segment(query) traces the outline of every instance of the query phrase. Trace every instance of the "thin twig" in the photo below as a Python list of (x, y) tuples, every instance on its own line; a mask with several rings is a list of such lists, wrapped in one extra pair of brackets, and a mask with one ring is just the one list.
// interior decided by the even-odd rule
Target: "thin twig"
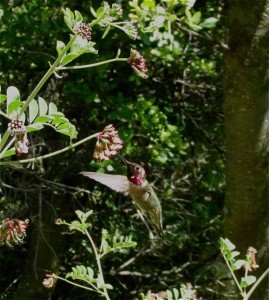
[(86, 229), (85, 233), (87, 236), (91, 244), (92, 248), (93, 249), (97, 264), (100, 276), (101, 276), (103, 285), (104, 285), (103, 289), (104, 291), (104, 295), (107, 300), (110, 300), (107, 290), (105, 286), (105, 283), (102, 268), (100, 258), (100, 256), (98, 252), (94, 242), (91, 236), (87, 230)]
[(116, 56), (116, 58), (99, 62), (98, 63), (94, 63), (85, 65), (73, 66), (66, 66), (68, 67), (61, 66), (56, 68), (56, 71), (63, 70), (70, 70), (81, 69), (90, 68), (106, 64), (113, 62), (122, 61), (128, 62), (127, 61), (128, 58), (117, 58)]
[(21, 160), (13, 161), (8, 161), (0, 162), (0, 165), (4, 165), (21, 164), (35, 162), (44, 160), (44, 159), (52, 157), (59, 154), (63, 153), (76, 147), (91, 139), (92, 139), (98, 136), (99, 133), (95, 133), (95, 134), (89, 136), (79, 141), (64, 148), (48, 154), (33, 158)]
[(248, 292), (243, 300), (248, 300), (251, 295), (260, 283), (269, 273), (269, 267), (259, 278)]

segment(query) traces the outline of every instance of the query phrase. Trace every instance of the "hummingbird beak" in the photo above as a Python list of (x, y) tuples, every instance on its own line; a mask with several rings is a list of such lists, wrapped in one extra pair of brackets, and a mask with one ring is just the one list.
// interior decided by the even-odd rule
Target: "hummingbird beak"
[(123, 157), (121, 155), (117, 154), (117, 155), (120, 159), (123, 163), (124, 161), (124, 164), (128, 165), (131, 163), (128, 161)]

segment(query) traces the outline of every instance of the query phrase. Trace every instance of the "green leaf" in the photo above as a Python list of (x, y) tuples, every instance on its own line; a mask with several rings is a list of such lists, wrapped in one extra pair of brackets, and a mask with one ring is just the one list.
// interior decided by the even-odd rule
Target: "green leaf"
[(75, 18), (77, 22), (82, 22), (83, 21), (83, 17), (79, 11), (75, 11)]
[(10, 156), (15, 155), (15, 149), (13, 148), (11, 149), (10, 149), (4, 152), (1, 156), (1, 158), (9, 157)]
[(2, 94), (0, 94), (0, 103), (1, 103), (5, 101), (6, 101), (7, 97), (6, 95)]
[(61, 41), (57, 41), (56, 48), (58, 55), (58, 57), (61, 53), (65, 46), (65, 44)]
[(95, 18), (97, 17), (96, 13), (92, 6), (90, 7), (90, 11)]
[(111, 289), (112, 291), (113, 287), (111, 284), (110, 284), (105, 284), (106, 289)]
[(246, 261), (244, 260), (238, 260), (234, 262), (231, 266), (233, 270), (238, 270), (239, 269), (246, 264)]
[[(11, 86), (7, 88), (7, 114), (9, 115), (18, 108), (19, 108), (21, 104), (20, 99), (20, 94), (19, 90), (15, 87), (13, 86)], [(11, 105), (12, 102), (14, 102), (17, 104), (13, 104)]]
[(192, 21), (194, 24), (198, 24), (200, 22), (201, 16), (201, 12), (196, 12), (192, 17)]
[(29, 106), (29, 122), (32, 123), (38, 114), (39, 108), (38, 104), (36, 100), (32, 100)]
[[(54, 126), (59, 126), (56, 128), (61, 129), (62, 129), (66, 127), (67, 125), (68, 127), (67, 123), (69, 123), (69, 120), (63, 116), (58, 116), (54, 114), (53, 113), (54, 121), (53, 119), (52, 124), (56, 125)], [(59, 127), (62, 125), (64, 125), (63, 127)]]
[(250, 276), (242, 277), (241, 279), (240, 286), (243, 287), (243, 288), (248, 286), (252, 284), (256, 281), (256, 277), (251, 275)]
[(4, 14), (4, 10), (2, 9), (0, 9), (0, 21), (1, 19), (2, 18)]
[(66, 55), (65, 55), (62, 60), (61, 63), (62, 67), (63, 66), (69, 63), (79, 56), (77, 53), (70, 53)]
[(197, 0), (188, 0), (186, 4), (189, 10), (190, 9), (194, 6), (194, 5), (196, 1)]
[(46, 123), (54, 119), (52, 116), (38, 116), (34, 121), (34, 123)]
[(225, 238), (226, 239), (221, 238), (220, 241), (221, 239), (221, 247), (222, 245), (224, 249), (233, 250), (235, 249), (235, 245), (232, 243), (231, 243), (229, 239)]
[(69, 18), (72, 19), (74, 19), (74, 15), (72, 11), (68, 8), (64, 9), (66, 10), (63, 9), (64, 14)]
[(49, 107), (49, 115), (56, 114), (57, 112), (57, 106), (52, 102), (50, 102)]
[(20, 99), (20, 94), (19, 90), (15, 87), (13, 86), (11, 86), (7, 88), (7, 105), (12, 102), (15, 101), (19, 101)]
[(108, 246), (109, 246), (107, 241), (104, 239), (102, 239), (102, 245), (101, 243), (103, 253), (105, 253), (108, 248)]
[(155, 0), (144, 0), (141, 5), (141, 7), (148, 10), (152, 9), (152, 11), (155, 7)]
[(215, 27), (217, 22), (218, 22), (218, 19), (213, 17), (209, 17), (211, 18), (208, 18), (204, 20), (199, 25), (203, 27), (204, 28), (213, 28)]
[(26, 126), (27, 133), (28, 132), (36, 131), (40, 130), (44, 127), (42, 123), (33, 123), (33, 124)]
[(239, 255), (241, 253), (238, 251), (232, 251), (231, 254), (231, 258), (233, 258)]
[(173, 299), (173, 295), (171, 291), (170, 290), (166, 290), (167, 298), (170, 299), (168, 300)]
[(103, 35), (102, 34), (102, 39), (104, 39), (107, 35), (109, 32), (111, 28), (111, 27), (112, 26), (108, 25)]
[(175, 288), (173, 288), (173, 291), (175, 300), (177, 300), (179, 296), (179, 291)]
[(101, 274), (98, 274), (97, 281), (97, 287), (99, 288), (103, 286), (104, 284), (103, 278), (102, 278)]
[(19, 101), (13, 101), (9, 103), (7, 110), (7, 114), (9, 115), (13, 114), (11, 113), (13, 112), (22, 106), (22, 102), (18, 100)]
[(171, 14), (168, 16), (168, 20), (171, 22), (173, 22), (177, 20), (177, 15), (175, 14)]
[(161, 16), (157, 16), (154, 20), (153, 22), (156, 26), (161, 27), (164, 23), (166, 19), (165, 16), (159, 15)]
[(46, 102), (42, 97), (38, 97), (39, 113), (40, 116), (45, 116), (48, 110), (48, 106)]
[(92, 268), (88, 267), (87, 268), (88, 277), (91, 279), (92, 279), (94, 275), (94, 272)]
[(75, 212), (79, 219), (83, 222), (85, 222), (88, 218), (89, 216), (93, 214), (93, 210), (91, 210), (85, 213), (79, 210), (76, 210)]

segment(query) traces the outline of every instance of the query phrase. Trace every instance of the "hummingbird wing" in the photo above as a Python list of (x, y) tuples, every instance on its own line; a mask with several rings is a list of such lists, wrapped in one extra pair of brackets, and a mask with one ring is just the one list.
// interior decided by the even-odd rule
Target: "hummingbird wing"
[(117, 175), (105, 174), (93, 172), (82, 172), (79, 174), (81, 174), (94, 180), (108, 187), (117, 192), (123, 193), (124, 195), (128, 195), (129, 193), (129, 182), (126, 176), (121, 175)]

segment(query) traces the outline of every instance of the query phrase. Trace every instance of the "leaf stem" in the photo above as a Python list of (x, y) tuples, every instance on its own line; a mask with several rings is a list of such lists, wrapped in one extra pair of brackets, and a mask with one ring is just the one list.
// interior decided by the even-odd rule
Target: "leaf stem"
[(102, 268), (100, 259), (100, 255), (98, 253), (97, 249), (91, 236), (87, 230), (85, 230), (85, 234), (86, 234), (90, 242), (94, 252), (98, 268), (100, 276), (101, 276), (103, 284), (104, 284), (103, 291), (104, 289), (104, 295), (107, 300), (110, 300), (107, 290), (105, 286), (105, 283)]
[(0, 115), (1, 115), (10, 120), (10, 117), (2, 111), (0, 109)]
[(2, 158), (2, 156), (12, 145), (15, 141), (15, 137), (13, 137), (7, 145), (0, 154), (0, 158)]
[(53, 277), (66, 282), (72, 285), (88, 290), (97, 292), (102, 294), (103, 296), (103, 293), (101, 291), (87, 287), (83, 285), (78, 284), (74, 282), (64, 278), (56, 275), (54, 274), (53, 273)]
[(248, 300), (251, 295), (260, 283), (269, 273), (269, 267), (259, 278), (248, 292), (243, 299), (244, 300)]
[(127, 63), (128, 58), (117, 58), (117, 57), (112, 59), (90, 64), (77, 66), (66, 66), (68, 67), (61, 66), (56, 68), (57, 72), (59, 70), (68, 70), (81, 69), (94, 67), (113, 62), (120, 61), (126, 61)]
[(98, 136), (99, 133), (95, 133), (95, 134), (89, 136), (77, 142), (66, 147), (51, 153), (37, 157), (28, 159), (13, 161), (6, 161), (0, 162), (0, 165), (20, 164), (35, 162), (49, 158), (67, 151), (72, 149), (84, 143), (85, 142)]
[[(36, 86), (22, 107), (20, 111), (20, 116), (23, 114), (31, 102), (37, 94), (48, 79), (55, 71), (56, 68), (59, 64), (66, 53), (73, 43), (76, 37), (75, 35), (70, 38), (70, 42), (66, 45), (61, 53), (58, 57), (53, 64), (45, 74), (40, 81)], [(8, 131), (6, 131), (2, 138), (0, 142), (0, 151), (2, 150), (4, 146), (10, 135)]]
[(225, 261), (234, 280), (242, 296), (243, 294), (244, 296), (244, 293), (234, 273), (227, 259), (226, 258), (225, 254), (221, 251)]

